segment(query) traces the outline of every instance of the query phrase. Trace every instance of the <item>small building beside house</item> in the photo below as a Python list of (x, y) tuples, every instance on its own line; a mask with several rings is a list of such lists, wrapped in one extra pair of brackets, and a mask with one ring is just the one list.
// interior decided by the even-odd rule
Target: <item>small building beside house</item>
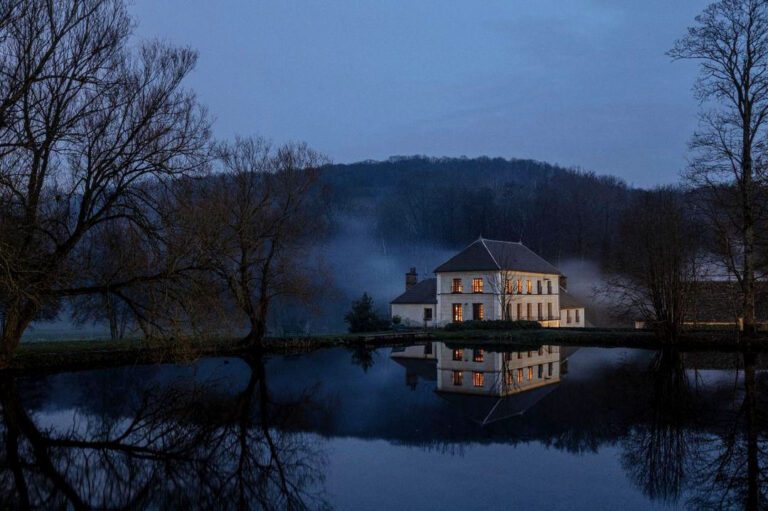
[(519, 242), (488, 240), (482, 237), (434, 269), (435, 277), (419, 281), (414, 267), (406, 275), (406, 291), (391, 302), (391, 317), (398, 316), (405, 326), (443, 326), (449, 323), (473, 320), (524, 320), (537, 321), (546, 327), (582, 327), (586, 326), (585, 307), (567, 292), (567, 279), (557, 268)]

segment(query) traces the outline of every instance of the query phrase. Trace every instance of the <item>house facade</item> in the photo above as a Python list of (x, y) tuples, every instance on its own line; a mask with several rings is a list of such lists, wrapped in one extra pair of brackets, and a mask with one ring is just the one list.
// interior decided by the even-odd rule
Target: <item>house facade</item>
[(524, 320), (537, 321), (547, 327), (585, 327), (585, 307), (566, 292), (566, 279), (559, 270), (521, 243), (491, 240), (480, 238), (434, 269), (435, 277), (419, 281), (414, 268), (406, 276), (406, 292), (391, 301), (391, 316), (398, 316), (406, 326), (443, 326), (449, 323), (473, 320)]

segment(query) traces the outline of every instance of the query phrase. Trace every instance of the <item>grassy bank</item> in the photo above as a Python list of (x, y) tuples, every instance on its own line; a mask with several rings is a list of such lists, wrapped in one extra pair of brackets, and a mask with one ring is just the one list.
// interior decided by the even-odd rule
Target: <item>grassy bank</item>
[[(498, 331), (488, 330), (409, 332), (384, 332), (361, 335), (353, 334), (288, 338), (270, 338), (265, 341), (265, 352), (276, 354), (303, 353), (322, 348), (364, 346), (370, 348), (389, 346), (400, 346), (429, 341), (442, 341), (501, 348), (527, 347), (545, 344), (571, 346), (626, 347), (655, 349), (664, 346), (651, 332), (627, 329), (527, 329)], [(144, 364), (190, 362), (202, 357), (246, 355), (247, 351), (234, 339), (198, 339), (147, 343), (137, 340), (110, 341), (106, 340), (72, 340), (31, 342), (20, 345), (12, 370), (23, 372), (56, 372)], [(704, 331), (687, 333), (676, 343), (681, 350), (715, 351), (736, 351), (744, 348), (731, 333), (720, 331)], [(751, 348), (761, 351), (768, 351), (768, 335), (751, 342)]]

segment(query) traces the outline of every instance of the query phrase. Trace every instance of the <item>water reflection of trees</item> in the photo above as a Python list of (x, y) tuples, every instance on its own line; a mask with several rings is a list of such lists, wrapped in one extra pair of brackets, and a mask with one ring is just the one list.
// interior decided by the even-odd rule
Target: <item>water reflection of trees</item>
[(634, 483), (651, 499), (676, 503), (684, 493), (687, 506), (693, 509), (764, 509), (768, 502), (766, 491), (768, 456), (766, 437), (766, 401), (756, 374), (756, 356), (751, 353), (742, 354), (743, 372), (737, 373), (732, 384), (727, 389), (705, 394), (694, 379), (697, 373), (686, 368), (683, 355), (671, 349), (659, 353), (649, 374), (651, 391), (648, 399), (639, 402), (642, 416), (633, 421), (629, 432), (623, 440), (623, 466)]
[(324, 456), (313, 435), (302, 433), (308, 413), (327, 413), (315, 404), (309, 392), (279, 403), (271, 401), (262, 359), (247, 360), (250, 370), (247, 386), (234, 394), (216, 391), (202, 386), (174, 387), (144, 392), (130, 415), (112, 416), (108, 414), (80, 416), (66, 429), (40, 425), (26, 410), (15, 381), (7, 377), (0, 382), (3, 418), (0, 496), (7, 505), (20, 508), (132, 508), (153, 507), (298, 509), (326, 507), (322, 492)]

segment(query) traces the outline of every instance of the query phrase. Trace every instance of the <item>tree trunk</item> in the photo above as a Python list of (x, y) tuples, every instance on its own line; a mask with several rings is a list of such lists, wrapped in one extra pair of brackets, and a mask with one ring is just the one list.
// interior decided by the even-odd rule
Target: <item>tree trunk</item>
[(0, 369), (5, 369), (10, 367), (16, 349), (24, 332), (31, 322), (35, 315), (36, 309), (28, 303), (23, 305), (19, 304), (11, 305), (6, 312), (0, 342)]

